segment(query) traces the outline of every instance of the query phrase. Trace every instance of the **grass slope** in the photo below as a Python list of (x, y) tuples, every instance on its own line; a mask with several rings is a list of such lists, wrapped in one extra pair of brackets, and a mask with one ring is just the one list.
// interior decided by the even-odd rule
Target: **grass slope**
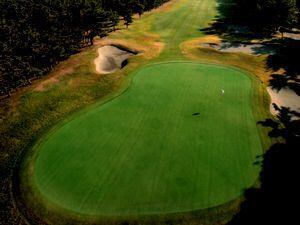
[[(66, 123), (46, 138), (44, 142), (37, 146), (38, 153), (35, 166), (35, 178), (39, 191), (50, 200), (68, 209), (87, 214), (105, 215), (144, 214), (179, 212), (206, 208), (225, 203), (241, 195), (244, 189), (254, 184), (260, 168), (254, 165), (255, 157), (263, 153), (258, 132), (252, 112), (252, 80), (240, 71), (224, 67), (210, 65), (187, 63), (169, 63), (149, 66), (138, 72), (130, 89), (117, 98), (101, 106), (97, 106)], [(225, 94), (221, 95), (221, 88), (225, 89)]]

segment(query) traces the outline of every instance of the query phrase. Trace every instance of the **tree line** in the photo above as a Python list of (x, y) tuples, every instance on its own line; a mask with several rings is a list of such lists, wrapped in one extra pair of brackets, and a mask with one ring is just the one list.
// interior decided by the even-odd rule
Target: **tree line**
[(121, 20), (124, 22), (124, 26), (128, 27), (132, 22), (133, 13), (141, 15), (146, 11), (155, 8), (169, 0), (0, 0), (0, 6), (1, 17), (0, 22), (0, 96), (9, 94), (18, 87), (30, 84), (33, 78), (38, 78), (50, 71), (59, 62), (65, 59), (72, 54), (76, 53), (82, 47), (89, 44), (93, 44), (93, 40), (95, 36), (103, 37), (114, 31)]
[(262, 35), (271, 35), (277, 32), (282, 32), (288, 31), (300, 25), (300, 0), (220, 0), (220, 3), (224, 3), (224, 16), (228, 22), (248, 27), (252, 31), (257, 32)]

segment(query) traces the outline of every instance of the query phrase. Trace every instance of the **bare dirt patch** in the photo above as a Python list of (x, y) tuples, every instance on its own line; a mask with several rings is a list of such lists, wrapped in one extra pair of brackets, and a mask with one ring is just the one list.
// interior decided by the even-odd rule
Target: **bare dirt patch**
[(51, 85), (59, 82), (61, 76), (68, 75), (66, 74), (71, 74), (74, 70), (74, 68), (70, 67), (66, 68), (62, 68), (55, 72), (55, 74), (47, 79), (37, 84), (37, 85), (34, 90), (37, 91), (44, 91), (47, 87)]
[(39, 92), (45, 91), (47, 88), (54, 84), (59, 83), (60, 79), (65, 76), (73, 73), (76, 67), (80, 64), (81, 61), (80, 56), (81, 58), (83, 52), (80, 53), (72, 56), (68, 59), (58, 64), (54, 70), (52, 71), (42, 79), (37, 81), (34, 86), (33, 90)]
[(173, 6), (180, 1), (177, 0), (173, 0), (168, 2), (167, 2), (155, 9), (151, 11), (151, 13), (154, 12), (166, 12), (174, 8), (173, 7)]

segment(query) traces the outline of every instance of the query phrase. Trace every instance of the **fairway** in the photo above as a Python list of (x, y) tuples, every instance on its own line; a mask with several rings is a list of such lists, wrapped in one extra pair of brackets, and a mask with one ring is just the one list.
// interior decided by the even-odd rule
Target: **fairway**
[(138, 71), (134, 77), (130, 86), (123, 94), (104, 104), (99, 104), (73, 117), (53, 130), (35, 146), (37, 154), (35, 158), (33, 179), (37, 189), (45, 199), (69, 210), (91, 215), (124, 215), (157, 214), (188, 211), (208, 208), (228, 202), (242, 195), (244, 189), (253, 185), (258, 176), (261, 167), (254, 165), (256, 156), (263, 152), (255, 120), (252, 113), (253, 102), (252, 97), (253, 85), (261, 85), (243, 72), (233, 68), (204, 64), (179, 62), (150, 65)]

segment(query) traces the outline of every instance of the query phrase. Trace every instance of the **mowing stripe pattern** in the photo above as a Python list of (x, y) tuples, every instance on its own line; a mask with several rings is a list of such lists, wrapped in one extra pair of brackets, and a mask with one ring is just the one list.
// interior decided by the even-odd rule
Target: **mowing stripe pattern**
[(85, 113), (80, 114), (51, 133), (35, 147), (37, 151), (34, 167), (34, 181), (42, 196), (61, 207), (77, 212), (92, 215), (126, 215), (157, 214), (204, 209), (225, 203), (242, 195), (244, 189), (254, 184), (261, 167), (254, 165), (255, 157), (263, 152), (252, 111), (252, 88), (253, 83), (249, 77), (241, 71), (219, 66), (191, 63), (166, 63), (145, 67), (136, 74), (129, 89), (121, 95), (106, 104), (94, 107)]

